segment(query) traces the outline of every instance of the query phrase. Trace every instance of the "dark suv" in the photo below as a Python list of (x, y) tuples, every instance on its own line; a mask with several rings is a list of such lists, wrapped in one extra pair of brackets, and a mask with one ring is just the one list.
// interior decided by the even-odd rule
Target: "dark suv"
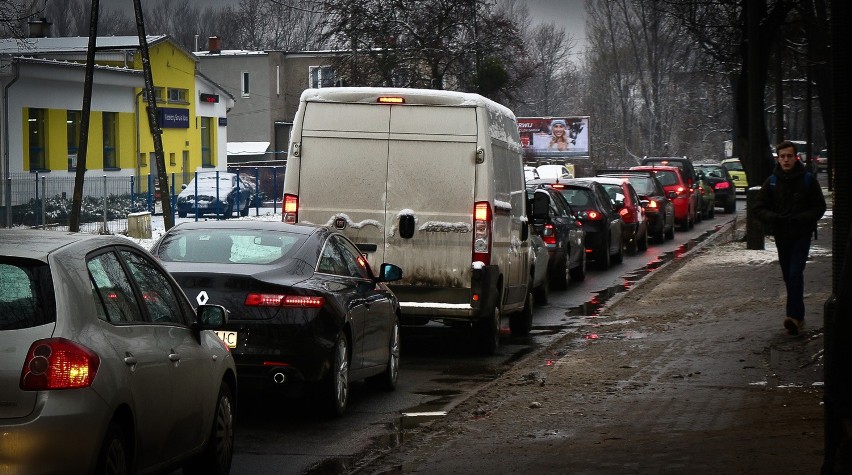
[(734, 181), (726, 168), (720, 163), (704, 163), (695, 165), (699, 174), (703, 174), (715, 191), (715, 206), (722, 207), (726, 213), (734, 213), (736, 210), (736, 190)]
[(585, 250), (585, 235), (582, 225), (578, 222), (574, 211), (561, 194), (556, 189), (545, 187), (527, 188), (527, 197), (531, 220), (536, 232), (545, 242), (548, 252), (548, 279), (551, 285), (558, 289), (565, 289), (569, 279), (579, 281), (584, 280), (586, 267)]
[(573, 209), (577, 218), (583, 225), (585, 232), (585, 240), (586, 252), (591, 254), (597, 265), (603, 269), (609, 268), (611, 263), (621, 263), (623, 259), (622, 232), (623, 222), (618, 212), (613, 206), (608, 194), (600, 183), (593, 181), (584, 181), (575, 179), (559, 180), (552, 178), (532, 180), (527, 183), (528, 187), (541, 186), (552, 188), (560, 192)]

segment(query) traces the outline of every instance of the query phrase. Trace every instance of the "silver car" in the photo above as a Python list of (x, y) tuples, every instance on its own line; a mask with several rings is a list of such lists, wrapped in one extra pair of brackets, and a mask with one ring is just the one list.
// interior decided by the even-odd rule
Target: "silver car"
[(213, 330), (226, 324), (228, 313), (222, 306), (200, 305), (195, 310), (168, 272), (139, 245), (120, 237), (46, 231), (0, 229), (0, 436), (0, 473), (141, 473), (183, 467), (202, 473), (228, 473), (233, 453), (233, 428), (237, 389), (234, 361), (229, 351)]

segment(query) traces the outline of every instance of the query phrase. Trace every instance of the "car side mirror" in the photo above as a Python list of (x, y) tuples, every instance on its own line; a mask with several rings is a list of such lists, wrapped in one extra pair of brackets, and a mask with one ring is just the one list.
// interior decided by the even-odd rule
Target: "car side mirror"
[(549, 209), (550, 205), (549, 198), (546, 194), (540, 193), (535, 193), (532, 202), (532, 218), (535, 220), (547, 220), (549, 217)]
[(396, 265), (387, 263), (383, 263), (380, 267), (379, 277), (378, 280), (382, 282), (389, 282), (396, 281), (402, 279), (403, 275), (402, 269)]
[(200, 305), (196, 310), (196, 329), (201, 330), (213, 330), (221, 328), (228, 322), (229, 316), (229, 312), (224, 306), (218, 305), (204, 304), (206, 305)]

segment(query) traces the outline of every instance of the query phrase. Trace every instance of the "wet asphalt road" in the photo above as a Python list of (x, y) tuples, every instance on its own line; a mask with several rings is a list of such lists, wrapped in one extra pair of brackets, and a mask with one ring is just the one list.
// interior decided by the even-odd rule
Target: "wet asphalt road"
[[(548, 304), (535, 309), (533, 330), (528, 337), (511, 337), (508, 328), (508, 319), (504, 319), (501, 347), (494, 356), (478, 356), (471, 347), (468, 335), (464, 332), (437, 324), (403, 329), (400, 379), (397, 391), (386, 393), (357, 382), (352, 384), (349, 409), (342, 419), (325, 418), (306, 400), (275, 397), (254, 397), (244, 394), (237, 415), (236, 450), (231, 473), (237, 475), (326, 473), (346, 473), (353, 464), (370, 453), (371, 448), (392, 446), (398, 443), (402, 424), (416, 423), (417, 417), (404, 417), (403, 414), (448, 411), (467, 395), (494, 379), (520, 358), (570, 331), (569, 316), (592, 315), (615, 296), (627, 290), (647, 273), (686, 252), (734, 217), (718, 210), (715, 219), (703, 221), (687, 232), (676, 232), (675, 239), (662, 244), (652, 243), (647, 251), (634, 256), (626, 255), (622, 264), (614, 265), (607, 271), (598, 270), (590, 263), (585, 281), (571, 283), (566, 291), (551, 291)], [(746, 202), (739, 200), (738, 213), (743, 214)]]

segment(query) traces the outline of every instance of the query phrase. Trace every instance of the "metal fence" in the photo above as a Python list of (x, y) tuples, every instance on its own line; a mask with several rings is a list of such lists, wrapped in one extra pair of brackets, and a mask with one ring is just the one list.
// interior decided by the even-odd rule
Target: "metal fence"
[[(155, 178), (151, 175), (143, 176), (141, 180), (131, 176), (105, 176), (99, 177), (86, 176), (83, 185), (83, 196), (80, 217), (80, 232), (111, 234), (126, 234), (128, 229), (128, 214), (144, 211), (155, 213), (161, 212)], [(48, 173), (12, 173), (4, 185), (10, 189), (11, 202), (0, 208), (0, 226), (11, 227), (23, 227), (68, 230), (75, 182), (74, 176), (52, 176)], [(228, 171), (246, 176), (257, 184), (258, 192), (252, 202), (257, 215), (260, 206), (271, 207), (278, 213), (285, 168), (271, 167), (229, 167)], [(172, 210), (176, 215), (176, 199), (184, 184), (189, 182), (196, 174), (185, 175), (172, 173), (169, 177), (169, 182)]]

